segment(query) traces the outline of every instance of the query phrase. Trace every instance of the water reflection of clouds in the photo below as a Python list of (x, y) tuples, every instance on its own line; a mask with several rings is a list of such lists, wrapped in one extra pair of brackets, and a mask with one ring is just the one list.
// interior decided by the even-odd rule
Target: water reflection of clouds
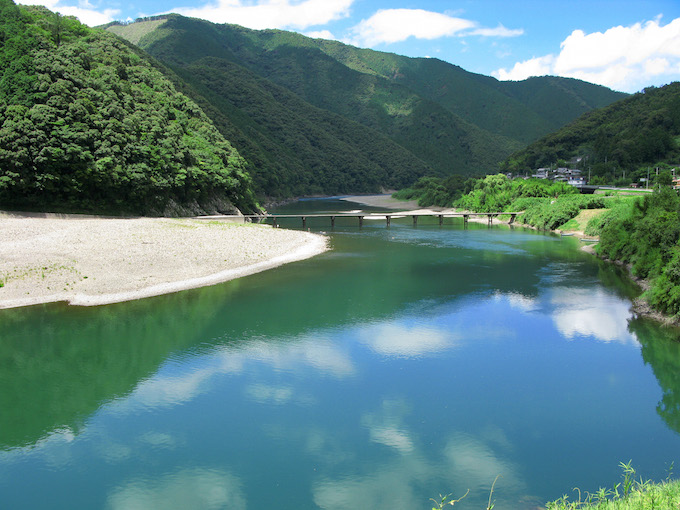
[(356, 369), (353, 362), (347, 353), (341, 350), (336, 343), (322, 335), (316, 335), (292, 341), (282, 341), (272, 340), (246, 344), (245, 348), (236, 350), (227, 348), (221, 350), (220, 356), (224, 361), (225, 366), (235, 362), (234, 358), (243, 360), (257, 360), (266, 364), (277, 370), (290, 371), (306, 366), (310, 367), (320, 372), (337, 377), (344, 377), (353, 375)]
[[(219, 375), (243, 373), (246, 364), (254, 362), (264, 363), (277, 371), (288, 371), (293, 372), (308, 367), (325, 374), (337, 377), (352, 376), (356, 370), (350, 356), (336, 344), (327, 339), (315, 337), (292, 341), (255, 341), (238, 348), (222, 347), (201, 357), (191, 356), (188, 364), (176, 363), (166, 367), (152, 378), (142, 381), (129, 396), (115, 402), (110, 409), (116, 414), (123, 414), (137, 411), (141, 408), (158, 408), (175, 406), (192, 400), (210, 389), (210, 380)], [(292, 388), (275, 388), (264, 385), (256, 385), (246, 389), (246, 395), (256, 402), (280, 404), (290, 402), (301, 404), (309, 404), (311, 397), (307, 396), (292, 397)]]
[(193, 468), (178, 471), (153, 480), (141, 479), (131, 481), (114, 489), (108, 498), (107, 508), (111, 510), (137, 510), (157, 508), (168, 509), (219, 509), (241, 510), (246, 508), (246, 500), (240, 480), (230, 473), (220, 470), (200, 468)]
[(452, 430), (443, 441), (442, 453), (436, 454), (428, 453), (416, 434), (405, 425), (405, 418), (410, 412), (410, 406), (401, 399), (384, 400), (379, 409), (362, 417), (362, 424), (369, 429), (370, 441), (392, 448), (397, 455), (375, 464), (362, 467), (361, 473), (322, 478), (313, 485), (314, 502), (321, 508), (328, 510), (340, 510), (362, 508), (410, 509), (423, 507), (422, 487), (437, 482), (445, 493), (453, 491), (455, 496), (462, 496), (468, 488), (472, 491), (466, 501), (474, 507), (488, 496), (488, 491), (496, 476), (501, 475), (497, 487), (507, 501), (517, 500), (526, 494), (526, 484), (520, 477), (518, 468), (509, 459), (513, 446), (501, 428), (490, 426), (481, 430), (478, 436)]
[(603, 342), (618, 342), (624, 344), (638, 345), (635, 335), (628, 331), (628, 322), (632, 315), (630, 302), (596, 286), (585, 288), (562, 286), (551, 287), (547, 300), (545, 294), (535, 298), (516, 293), (496, 293), (495, 299), (507, 301), (510, 306), (523, 313), (541, 312), (549, 316), (559, 333), (565, 338), (590, 337)]
[(540, 301), (536, 298), (515, 292), (508, 292), (506, 293), (498, 292), (494, 294), (494, 299), (499, 300), (505, 299), (511, 307), (518, 309), (525, 313), (529, 312), (536, 311), (540, 308)]
[(300, 405), (306, 405), (313, 404), (315, 400), (312, 396), (298, 393), (292, 386), (277, 386), (259, 383), (250, 385), (245, 388), (245, 393), (247, 398), (255, 402), (263, 404), (284, 405), (290, 403), (294, 403)]
[(409, 408), (403, 401), (395, 400), (385, 400), (379, 412), (366, 414), (362, 419), (362, 425), (368, 429), (370, 437), (373, 442), (393, 448), (402, 453), (407, 453), (414, 450), (414, 443), (409, 432), (403, 424), (403, 417), (409, 412)]
[(421, 323), (412, 324), (406, 323), (393, 322), (373, 325), (362, 328), (359, 332), (359, 338), (375, 352), (384, 356), (401, 357), (418, 357), (438, 353), (453, 347), (460, 338), (459, 335), (448, 329), (435, 324), (426, 325)]
[(613, 341), (628, 344), (637, 345), (637, 341), (634, 335), (628, 331), (628, 321), (632, 316), (629, 302), (611, 294), (600, 288), (590, 288), (556, 287), (552, 289), (551, 302), (554, 308), (552, 314), (555, 325), (562, 335), (570, 339), (580, 336), (587, 337), (593, 337), (600, 341), (609, 342)]
[(498, 445), (494, 448), (491, 441), (485, 441), (481, 438), (462, 433), (455, 433), (449, 439), (444, 449), (447, 464), (447, 468), (458, 485), (481, 490), (489, 486), (498, 475), (502, 476), (502, 489), (517, 493), (525, 491), (525, 483), (519, 478), (518, 470), (514, 464), (503, 456), (505, 452), (499, 451)]

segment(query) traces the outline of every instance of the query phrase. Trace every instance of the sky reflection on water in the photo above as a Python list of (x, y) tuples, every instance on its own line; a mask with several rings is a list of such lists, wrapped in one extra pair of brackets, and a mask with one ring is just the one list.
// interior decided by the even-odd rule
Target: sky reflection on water
[[(427, 508), (429, 497), (451, 493), (458, 497), (472, 490), (460, 508), (483, 508), (495, 477), (501, 475), (495, 490), (499, 506), (528, 509), (577, 485), (589, 491), (619, 478), (618, 463), (632, 458), (644, 476), (658, 477), (680, 449), (674, 406), (680, 385), (672, 376), (673, 347), (652, 350), (647, 339), (658, 331), (631, 319), (629, 288), (604, 266), (580, 253), (566, 241), (533, 232), (397, 226), (338, 232), (334, 237), (336, 251), (313, 260), (224, 285), (146, 302), (56, 314), (49, 307), (11, 316), (15, 329), (0, 355), (28, 399), (45, 408), (40, 381), (66, 379), (75, 365), (81, 371), (47, 402), (68, 394), (74, 414), (48, 412), (29, 435), (7, 431), (0, 454), (0, 497), (15, 508), (39, 507), (48, 493), (54, 508), (247, 508), (400, 509)], [(47, 360), (27, 372), (12, 364), (23, 359)], [(68, 333), (55, 337), (31, 328), (35, 323)], [(5, 386), (4, 402), (15, 402), (12, 386)], [(100, 393), (87, 392), (83, 381), (91, 381)], [(28, 422), (34, 414), (13, 411)], [(81, 405), (72, 393), (82, 391)], [(31, 347), (30, 338), (45, 338)]]

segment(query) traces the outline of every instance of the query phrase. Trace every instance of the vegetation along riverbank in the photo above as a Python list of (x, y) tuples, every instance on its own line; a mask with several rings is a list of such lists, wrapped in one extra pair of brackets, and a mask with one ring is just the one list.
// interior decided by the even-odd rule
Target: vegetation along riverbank
[[(623, 472), (622, 481), (610, 488), (601, 487), (596, 492), (581, 491), (580, 487), (572, 489), (575, 497), (570, 497), (566, 494), (556, 500), (548, 502), (545, 506), (545, 510), (633, 510), (674, 509), (680, 507), (680, 480), (672, 479), (672, 466), (666, 480), (655, 482), (638, 477), (635, 469), (630, 461), (626, 463), (620, 463)], [(469, 491), (461, 497), (457, 498), (451, 494), (430, 500), (434, 503), (432, 510), (440, 510), (447, 506), (453, 506), (467, 497)], [(490, 490), (488, 502), (486, 510), (494, 509), (494, 482)]]
[[(417, 199), (420, 206), (438, 205), (483, 212), (502, 211), (525, 211), (517, 220), (535, 228), (546, 230), (577, 231), (600, 240), (594, 251), (598, 256), (626, 266), (632, 276), (645, 290), (633, 306), (636, 313), (650, 316), (668, 323), (680, 324), (680, 200), (676, 191), (672, 189), (670, 173), (661, 173), (655, 184), (654, 191), (643, 196), (610, 194), (581, 195), (576, 188), (567, 184), (540, 179), (510, 179), (501, 173), (481, 179), (452, 179), (422, 178), (411, 188), (398, 191), (394, 196), (403, 199)], [(592, 211), (586, 224), (578, 224), (575, 219), (584, 210)]]

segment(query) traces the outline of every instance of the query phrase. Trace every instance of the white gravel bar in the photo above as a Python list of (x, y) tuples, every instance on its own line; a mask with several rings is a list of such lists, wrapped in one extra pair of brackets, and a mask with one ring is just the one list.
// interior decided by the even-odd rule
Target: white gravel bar
[(274, 228), (265, 225), (243, 224), (219, 220), (159, 218), (112, 219), (73, 215), (23, 215), (0, 213), (0, 309), (63, 301), (75, 305), (94, 306), (138, 299), (216, 284), (315, 256), (328, 249), (328, 238), (307, 232)]

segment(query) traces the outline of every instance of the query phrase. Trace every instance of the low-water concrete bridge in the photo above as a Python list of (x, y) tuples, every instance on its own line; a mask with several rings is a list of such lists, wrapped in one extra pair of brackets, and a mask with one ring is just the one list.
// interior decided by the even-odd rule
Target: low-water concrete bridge
[(278, 220), (283, 219), (297, 218), (301, 220), (302, 224), (302, 228), (306, 228), (308, 218), (326, 218), (330, 219), (331, 227), (334, 227), (336, 218), (357, 218), (359, 227), (363, 226), (364, 220), (379, 220), (384, 219), (389, 228), (392, 218), (412, 217), (413, 225), (417, 225), (418, 217), (437, 217), (441, 226), (444, 218), (462, 217), (466, 226), (470, 216), (484, 217), (488, 217), (488, 224), (491, 225), (494, 218), (500, 215), (505, 215), (510, 216), (509, 224), (514, 223), (517, 215), (522, 213), (516, 212), (431, 212), (405, 211), (403, 212), (382, 212), (358, 213), (354, 212), (348, 213), (298, 214), (268, 214), (236, 216), (232, 218), (243, 218), (243, 222), (252, 221), (265, 221), (270, 220), (274, 226), (278, 226)]

